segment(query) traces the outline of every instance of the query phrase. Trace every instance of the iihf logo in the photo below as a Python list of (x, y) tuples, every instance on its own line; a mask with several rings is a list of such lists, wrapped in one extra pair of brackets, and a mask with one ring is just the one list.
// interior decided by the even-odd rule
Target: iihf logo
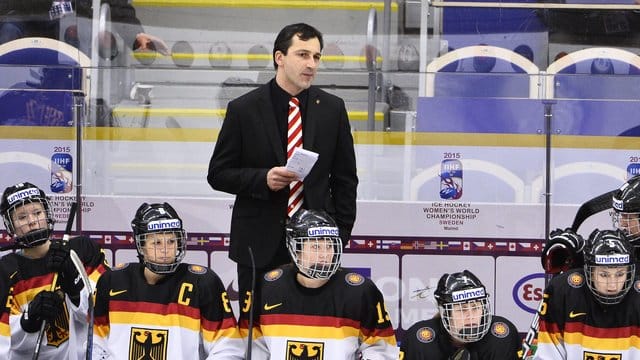
[(637, 175), (640, 175), (640, 163), (630, 163), (627, 167), (627, 178), (629, 179)]
[(453, 200), (460, 199), (463, 192), (463, 174), (462, 163), (456, 159), (446, 159), (441, 162), (440, 181), (440, 198), (443, 199)]
[(53, 193), (67, 193), (73, 191), (73, 157), (68, 153), (54, 153), (51, 158), (51, 183), (50, 188)]

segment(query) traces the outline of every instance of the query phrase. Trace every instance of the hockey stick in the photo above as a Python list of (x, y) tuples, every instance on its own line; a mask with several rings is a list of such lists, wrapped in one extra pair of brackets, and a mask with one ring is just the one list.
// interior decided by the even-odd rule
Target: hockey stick
[(80, 275), (85, 286), (89, 293), (88, 298), (88, 310), (87, 310), (89, 318), (88, 325), (87, 337), (86, 360), (91, 360), (92, 356), (93, 325), (94, 321), (94, 312), (93, 289), (90, 280), (83, 263), (77, 254), (74, 250), (70, 250), (70, 257), (73, 264), (76, 269)]
[[(597, 196), (583, 203), (579, 208), (575, 214), (571, 229), (576, 232), (584, 221), (590, 217), (605, 210), (612, 208), (612, 196), (619, 189), (616, 189)], [(533, 347), (533, 341), (537, 338), (540, 312), (540, 310), (544, 303), (545, 297), (543, 297), (535, 314), (534, 318), (524, 339), (520, 355), (522, 359), (526, 359), (526, 357)]]
[(254, 257), (251, 246), (248, 246), (248, 249), (252, 265), (251, 297), (251, 301), (249, 307), (248, 332), (246, 360), (252, 360), (252, 353), (253, 331), (253, 318), (254, 302), (256, 301), (255, 294), (256, 270), (255, 262)]
[(450, 360), (471, 360), (471, 353), (465, 348), (461, 348), (455, 352), (450, 358)]
[[(72, 202), (70, 208), (69, 217), (66, 224), (65, 232), (63, 236), (62, 240), (65, 244), (69, 240), (71, 229), (73, 225), (74, 220), (77, 207), (77, 202)], [(32, 359), (37, 360), (38, 359), (41, 347), (42, 339), (44, 335), (46, 327), (46, 320), (43, 320), (41, 326), (36, 342)], [(57, 286), (58, 278), (58, 272), (54, 273), (52, 283), (50, 289), (53, 292)]]
[(619, 189), (615, 189), (595, 197), (582, 204), (576, 213), (571, 229), (577, 232), (577, 231), (580, 226), (585, 220), (591, 216), (596, 214), (602, 211), (612, 208), (612, 196)]

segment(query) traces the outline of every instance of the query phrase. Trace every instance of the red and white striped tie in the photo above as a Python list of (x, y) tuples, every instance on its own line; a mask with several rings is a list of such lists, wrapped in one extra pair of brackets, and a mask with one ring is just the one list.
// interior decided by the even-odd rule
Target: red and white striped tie
[[(302, 147), (303, 143), (302, 138), (302, 123), (298, 98), (292, 97), (289, 102), (288, 127), (287, 156), (288, 160), (296, 147)], [(287, 212), (288, 217), (292, 217), (295, 212), (299, 210), (303, 202), (303, 185), (302, 181), (293, 181), (290, 185), (290, 189)]]

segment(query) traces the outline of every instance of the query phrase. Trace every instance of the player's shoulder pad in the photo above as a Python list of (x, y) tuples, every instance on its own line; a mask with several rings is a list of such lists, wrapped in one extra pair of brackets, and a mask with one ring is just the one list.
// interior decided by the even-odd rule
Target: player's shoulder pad
[(18, 269), (20, 260), (19, 255), (13, 252), (6, 254), (0, 258), (0, 269), (8, 275), (12, 273)]
[(499, 316), (494, 316), (493, 320), (491, 325), (490, 332), (494, 337), (499, 338), (505, 338), (509, 336), (511, 332), (513, 327), (509, 321)]
[(78, 236), (74, 236), (70, 237), (68, 241), (70, 242), (81, 241), (86, 241), (91, 240), (90, 238), (84, 235), (76, 235)]
[(117, 264), (111, 268), (111, 271), (118, 271), (126, 269), (130, 264), (131, 263), (119, 263)]
[(17, 263), (20, 255), (14, 252), (10, 252), (0, 257), (0, 263), (5, 263), (12, 264)]
[(188, 265), (188, 271), (194, 274), (199, 275), (206, 274), (208, 270), (207, 268), (200, 265), (193, 264), (189, 264), (191, 265)]
[(263, 277), (265, 281), (272, 282), (277, 280), (282, 277), (283, 273), (283, 269), (279, 268), (271, 270), (265, 273)]
[(69, 248), (77, 251), (79, 254), (84, 252), (91, 253), (99, 250), (99, 244), (91, 238), (81, 235), (80, 236), (76, 236), (69, 239), (68, 244)]
[(585, 279), (584, 275), (580, 272), (576, 271), (572, 271), (567, 274), (566, 280), (568, 285), (573, 288), (581, 288), (585, 283)]
[(353, 286), (359, 286), (366, 282), (366, 278), (360, 274), (353, 272), (349, 272), (345, 274), (344, 279), (347, 284)]
[(69, 238), (68, 243), (69, 247), (76, 248), (80, 246), (85, 244), (85, 242), (91, 242), (93, 243), (95, 241), (84, 235), (78, 235), (80, 236), (76, 236)]
[[(437, 334), (433, 327), (429, 326), (425, 324), (425, 326), (422, 326), (416, 329), (415, 333), (415, 337), (419, 342), (424, 343), (429, 343), (433, 342), (436, 338)], [(411, 334), (408, 335), (411, 336)]]

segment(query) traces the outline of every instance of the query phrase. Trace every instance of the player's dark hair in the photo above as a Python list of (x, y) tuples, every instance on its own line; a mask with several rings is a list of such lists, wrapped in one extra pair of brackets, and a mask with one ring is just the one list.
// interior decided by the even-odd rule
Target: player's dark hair
[(318, 39), (320, 43), (320, 50), (323, 50), (323, 38), (322, 33), (312, 26), (305, 23), (297, 23), (295, 24), (287, 25), (280, 31), (275, 40), (272, 54), (273, 58), (274, 69), (277, 69), (277, 64), (275, 60), (275, 55), (277, 51), (280, 51), (286, 55), (290, 46), (291, 46), (293, 37), (296, 36), (303, 41), (307, 41), (314, 38)]

